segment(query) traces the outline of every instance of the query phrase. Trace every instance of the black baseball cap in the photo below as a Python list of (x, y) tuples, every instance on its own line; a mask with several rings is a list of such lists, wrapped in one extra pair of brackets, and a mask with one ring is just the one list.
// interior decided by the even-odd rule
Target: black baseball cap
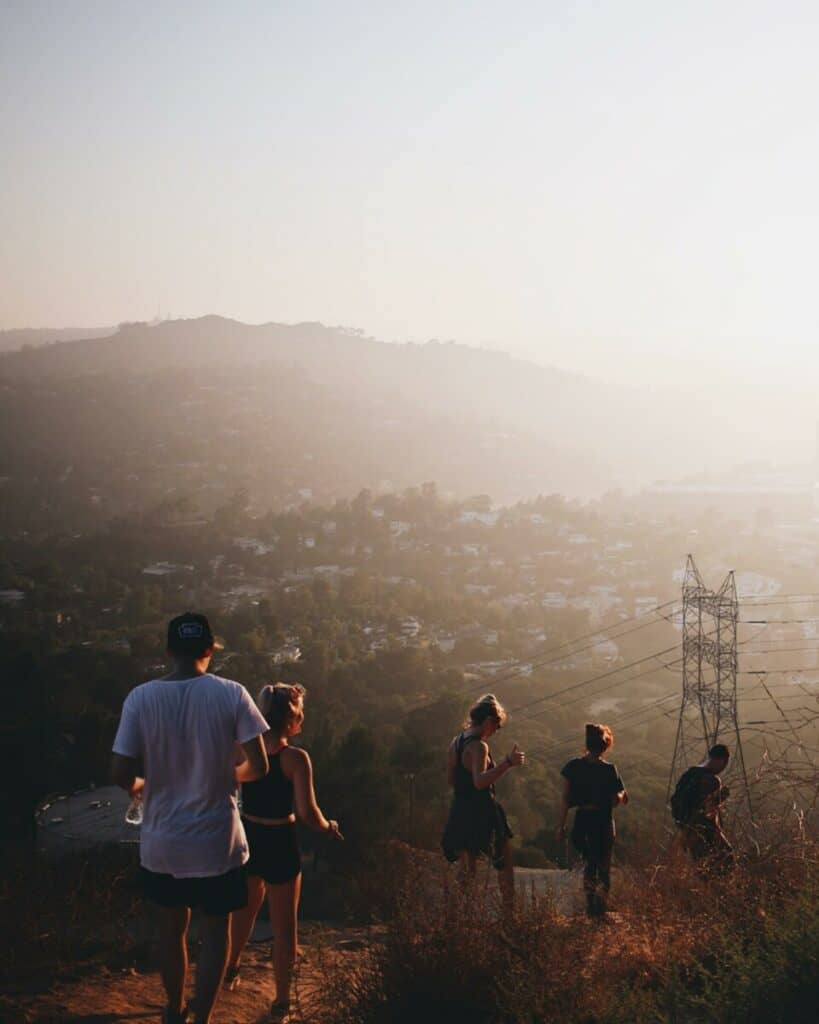
[(197, 657), (202, 655), (207, 648), (212, 647), (220, 650), (223, 646), (216, 641), (207, 618), (202, 614), (187, 612), (172, 619), (168, 625), (167, 642), (167, 649), (174, 653), (190, 655)]

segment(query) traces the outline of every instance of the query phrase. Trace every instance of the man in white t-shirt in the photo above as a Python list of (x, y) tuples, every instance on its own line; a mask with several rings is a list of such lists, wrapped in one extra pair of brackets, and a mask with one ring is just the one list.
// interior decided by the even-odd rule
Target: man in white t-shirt
[(169, 1003), (162, 1020), (168, 1024), (185, 1024), (184, 996), (187, 970), (187, 932), (192, 907), (203, 910), (202, 941), (196, 973), (196, 993), (193, 1005), (195, 1024), (207, 1024), (222, 981), (229, 949), (229, 914), (248, 902), (244, 866), (248, 858), (248, 846), (237, 807), (235, 769), (238, 742), (242, 747), (255, 779), (267, 773), (268, 763), (262, 737), (268, 726), (244, 687), (207, 672), (216, 642), (204, 615), (186, 613), (170, 621), (166, 648), (175, 665), (172, 673), (136, 687), (126, 698), (113, 748), (112, 778), (133, 797), (142, 797), (144, 807), (140, 841), (141, 870), (146, 897), (159, 906), (162, 978)]

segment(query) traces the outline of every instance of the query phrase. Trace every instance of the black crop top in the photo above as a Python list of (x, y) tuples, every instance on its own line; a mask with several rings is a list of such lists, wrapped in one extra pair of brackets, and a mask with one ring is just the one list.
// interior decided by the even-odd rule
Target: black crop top
[(281, 750), (277, 753), (269, 756), (269, 769), (266, 775), (257, 781), (242, 783), (242, 811), (253, 816), (275, 819), (287, 817), (293, 813), (294, 801), (293, 783), (284, 775), (281, 765)]

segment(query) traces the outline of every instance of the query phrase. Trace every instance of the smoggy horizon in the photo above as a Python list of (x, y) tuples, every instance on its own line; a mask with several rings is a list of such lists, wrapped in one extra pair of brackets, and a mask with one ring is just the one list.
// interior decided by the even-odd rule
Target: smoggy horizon
[(421, 4), (403, 12), (370, 2), (304, 8), (248, 2), (235, 12), (206, 1), (193, 13), (180, 4), (77, 3), (65, 8), (36, 2), (6, 5), (0, 15), (0, 124), (6, 159), (0, 174), (4, 243), (0, 251), (0, 327), (88, 325), (217, 314), (249, 323), (314, 321), (354, 327), (387, 342), (446, 340), (503, 351), (619, 387), (670, 394), (683, 419), (716, 409), (735, 438), (732, 457), (804, 458), (814, 451), (817, 316), (811, 278), (819, 144), (809, 128), (817, 112), (819, 16), (811, 5), (694, 4), (674, 11), (643, 2), (594, 6), (522, 3), (502, 12), (490, 3)]

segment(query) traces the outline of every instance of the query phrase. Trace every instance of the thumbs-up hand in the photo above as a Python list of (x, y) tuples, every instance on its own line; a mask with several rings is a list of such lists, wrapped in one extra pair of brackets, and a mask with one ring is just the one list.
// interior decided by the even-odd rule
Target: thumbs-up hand
[(510, 767), (520, 767), (524, 765), (525, 761), (525, 753), (518, 749), (518, 745), (514, 744), (512, 751), (507, 756), (507, 761)]

